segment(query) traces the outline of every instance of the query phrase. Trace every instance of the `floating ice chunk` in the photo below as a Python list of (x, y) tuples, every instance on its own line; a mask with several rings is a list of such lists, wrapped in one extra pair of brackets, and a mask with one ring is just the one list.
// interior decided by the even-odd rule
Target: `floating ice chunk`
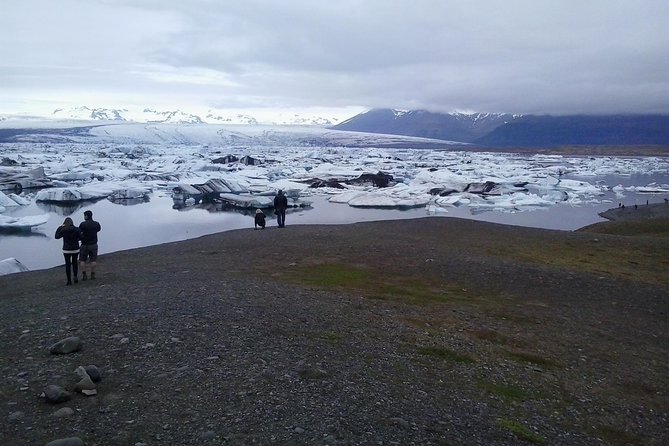
[(6, 228), (23, 229), (28, 229), (34, 226), (38, 226), (47, 222), (49, 218), (49, 214), (43, 214), (39, 215), (19, 217), (13, 217), (0, 215), (0, 227)]
[(21, 272), (29, 271), (29, 269), (19, 261), (15, 258), (8, 258), (0, 261), (0, 276), (10, 274)]
[(43, 189), (38, 192), (35, 197), (35, 201), (58, 202), (74, 202), (83, 200), (82, 194), (78, 189), (74, 188), (52, 188), (50, 189)]
[(365, 195), (367, 192), (356, 190), (350, 190), (345, 192), (339, 193), (332, 196), (327, 200), (334, 203), (342, 203), (346, 204), (353, 199), (359, 196)]
[(8, 197), (19, 205), (24, 206), (30, 205), (30, 201), (14, 193), (12, 193), (8, 195)]
[(128, 188), (126, 189), (119, 189), (112, 192), (107, 198), (110, 200), (120, 200), (139, 199), (145, 199), (152, 190), (148, 188)]
[(6, 208), (9, 207), (15, 207), (19, 206), (19, 203), (18, 203), (7, 195), (0, 191), (0, 205)]
[(273, 197), (269, 196), (258, 196), (243, 194), (220, 193), (219, 196), (222, 201), (227, 204), (235, 207), (244, 209), (259, 208), (269, 208), (273, 207)]
[(380, 192), (371, 192), (354, 197), (348, 201), (349, 206), (356, 207), (394, 208), (404, 208), (423, 207), (427, 205), (431, 199), (427, 196), (402, 196)]
[(361, 167), (350, 166), (334, 165), (330, 163), (322, 163), (309, 171), (309, 175), (324, 179), (327, 178), (357, 178), (363, 173), (364, 173)]

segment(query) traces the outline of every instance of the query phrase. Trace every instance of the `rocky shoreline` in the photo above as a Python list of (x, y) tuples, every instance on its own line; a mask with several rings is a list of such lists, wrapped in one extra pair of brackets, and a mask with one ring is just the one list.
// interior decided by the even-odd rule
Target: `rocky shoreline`
[[(98, 278), (67, 287), (61, 267), (0, 277), (0, 335), (2, 340), (0, 393), (4, 409), (0, 445), (40, 445), (69, 438), (59, 444), (111, 445), (382, 444), (443, 444), (660, 445), (669, 442), (666, 366), (669, 361), (667, 321), (669, 306), (668, 239), (532, 229), (443, 217), (327, 226), (292, 226), (282, 229), (232, 231), (180, 242), (101, 255)], [(55, 344), (73, 336), (81, 341), (80, 347), (62, 355), (52, 353)], [(71, 394), (65, 402), (47, 401), (46, 390), (51, 385)], [(100, 379), (90, 386), (81, 370), (98, 370)]]

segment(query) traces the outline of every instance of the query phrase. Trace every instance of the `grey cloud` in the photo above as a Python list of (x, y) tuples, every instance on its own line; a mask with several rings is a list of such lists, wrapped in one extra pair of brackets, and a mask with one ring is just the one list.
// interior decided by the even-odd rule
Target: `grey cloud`
[[(0, 18), (0, 39), (11, 44), (0, 46), (0, 81), (10, 81), (11, 85), (75, 86), (71, 79), (85, 78), (86, 88), (119, 91), (140, 95), (147, 92), (217, 104), (282, 107), (301, 106), (347, 106), (415, 108), (449, 111), (456, 109), (520, 113), (669, 112), (669, 31), (665, 21), (669, 18), (669, 3), (662, 0), (641, 0), (637, 2), (520, 0), (466, 2), (431, 0), (342, 0), (335, 2), (247, 0), (243, 2), (152, 0), (91, 1), (76, 9), (82, 2), (62, 1), (55, 22), (39, 25), (22, 16), (39, 5), (37, 15), (40, 23), (58, 8), (50, 1), (13, 2), (5, 19)], [(175, 75), (172, 83), (151, 71), (161, 66)], [(61, 64), (82, 68), (75, 74), (47, 68)], [(205, 83), (218, 75), (224, 82)], [(28, 37), (22, 41), (14, 36), (22, 32)], [(7, 94), (0, 85), (0, 96)]]

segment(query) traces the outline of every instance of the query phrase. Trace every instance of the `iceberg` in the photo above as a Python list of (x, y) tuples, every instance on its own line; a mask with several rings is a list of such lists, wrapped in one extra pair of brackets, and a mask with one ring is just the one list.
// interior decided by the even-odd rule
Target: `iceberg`
[(29, 269), (19, 261), (15, 258), (8, 258), (0, 261), (0, 276), (5, 275), (21, 272), (29, 271)]
[(227, 205), (242, 209), (248, 209), (257, 208), (264, 209), (273, 207), (273, 197), (267, 196), (258, 196), (243, 194), (222, 193), (218, 195), (222, 202)]
[(0, 228), (19, 229), (29, 229), (35, 226), (41, 225), (45, 223), (49, 220), (49, 214), (42, 214), (40, 215), (29, 216), (19, 217), (12, 217), (0, 215)]

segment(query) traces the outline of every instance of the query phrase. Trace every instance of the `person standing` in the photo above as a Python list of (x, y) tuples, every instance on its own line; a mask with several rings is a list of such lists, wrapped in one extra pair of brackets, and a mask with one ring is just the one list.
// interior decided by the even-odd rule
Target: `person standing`
[(275, 211), (277, 218), (278, 227), (281, 228), (285, 227), (285, 216), (286, 210), (288, 206), (287, 198), (284, 194), (282, 190), (278, 190), (278, 192), (274, 199), (274, 205)]
[(100, 224), (92, 219), (92, 211), (88, 210), (84, 212), (84, 221), (78, 226), (81, 233), (81, 239), (80, 258), (82, 274), (82, 280), (87, 280), (86, 266), (89, 265), (90, 277), (91, 279), (95, 279), (96, 264), (98, 252), (98, 239), (97, 234), (101, 229)]
[(62, 250), (65, 261), (65, 268), (67, 281), (65, 285), (71, 285), (73, 279), (74, 283), (78, 283), (78, 257), (80, 250), (79, 244), (80, 236), (80, 229), (74, 226), (73, 220), (69, 217), (64, 220), (63, 224), (56, 229), (55, 238), (58, 239), (63, 239), (63, 246)]

